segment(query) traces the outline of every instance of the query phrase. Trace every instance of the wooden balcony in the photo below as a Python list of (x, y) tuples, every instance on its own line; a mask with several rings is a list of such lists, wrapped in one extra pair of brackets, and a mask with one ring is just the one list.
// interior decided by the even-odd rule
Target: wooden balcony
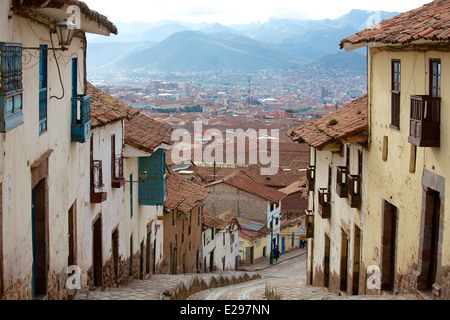
[(125, 184), (124, 171), (124, 160), (122, 155), (116, 155), (114, 159), (113, 160), (111, 168), (111, 175), (112, 187), (115, 188), (120, 188)]
[(314, 191), (315, 185), (315, 166), (308, 166), (307, 171), (307, 185), (308, 191)]
[(361, 177), (358, 175), (352, 175), (348, 174), (347, 176), (348, 182), (348, 202), (351, 208), (355, 208), (360, 209), (361, 207), (362, 198), (361, 191)]
[(326, 188), (320, 188), (319, 191), (318, 195), (319, 203), (319, 209), (318, 211), (321, 216), (323, 219), (327, 219), (331, 217), (331, 192)]
[(337, 195), (341, 198), (347, 198), (348, 194), (348, 189), (347, 176), (349, 172), (347, 168), (348, 167), (342, 166), (341, 167), (337, 167), (336, 186), (336, 191)]
[(93, 160), (91, 163), (91, 183), (90, 190), (91, 188), (90, 197), (91, 203), (101, 203), (107, 200), (107, 193), (103, 191), (104, 183), (103, 185), (102, 162), (101, 160)]
[(440, 129), (441, 107), (441, 98), (435, 98), (430, 96), (414, 95), (411, 98), (410, 131), (408, 140), (410, 143), (420, 147), (440, 147)]
[(314, 238), (314, 212), (311, 210), (305, 210), (305, 219), (306, 233), (306, 237), (307, 239), (311, 239)]
[(71, 137), (73, 142), (77, 142), (84, 143), (90, 138), (91, 134), (90, 104), (90, 95), (78, 95), (72, 98), (72, 104)]

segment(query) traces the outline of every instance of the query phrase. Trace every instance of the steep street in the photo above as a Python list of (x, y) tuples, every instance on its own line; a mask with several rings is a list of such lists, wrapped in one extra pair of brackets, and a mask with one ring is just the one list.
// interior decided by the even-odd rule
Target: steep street
[(265, 294), (266, 284), (268, 280), (275, 281), (288, 279), (297, 281), (306, 282), (305, 276), (306, 272), (306, 250), (296, 250), (289, 254), (288, 254), (277, 262), (270, 266), (267, 261), (250, 267), (248, 270), (260, 270), (258, 272), (262, 277), (261, 279), (255, 280), (241, 284), (218, 288), (205, 290), (192, 295), (188, 300), (265, 300)]

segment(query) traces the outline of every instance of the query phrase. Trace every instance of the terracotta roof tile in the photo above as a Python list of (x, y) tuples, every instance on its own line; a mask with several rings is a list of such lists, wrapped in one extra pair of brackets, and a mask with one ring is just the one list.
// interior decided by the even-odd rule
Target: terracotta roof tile
[(156, 148), (162, 144), (170, 145), (174, 143), (171, 140), (171, 134), (173, 130), (171, 127), (153, 119), (141, 113), (139, 113), (131, 119), (125, 119), (125, 143), (142, 151), (146, 152), (153, 153)]
[(124, 119), (130, 119), (139, 113), (139, 110), (131, 107), (127, 105), (121, 101), (113, 97), (92, 85), (92, 84), (86, 81), (86, 94), (90, 95), (91, 99), (91, 113), (90, 111), (91, 119), (91, 126), (94, 128), (98, 126), (102, 126), (112, 122)]
[[(356, 134), (360, 134), (367, 137), (367, 130), (368, 124), (367, 115), (367, 102), (368, 104), (367, 94), (342, 107), (335, 112), (321, 119), (310, 122), (293, 130), (291, 130), (286, 134), (293, 140), (299, 142), (305, 142), (314, 148), (321, 149), (333, 142), (340, 139), (344, 139)], [(333, 125), (329, 124), (331, 120), (336, 120), (337, 124)]]
[(290, 195), (294, 193), (303, 191), (305, 189), (306, 185), (306, 177), (300, 181), (297, 181), (293, 183), (287, 187), (279, 190), (279, 191), (284, 193), (288, 195)]
[(168, 171), (166, 178), (166, 190), (167, 194), (166, 196), (165, 207), (171, 210), (177, 209), (185, 213), (190, 212), (196, 205), (197, 207), (197, 202), (205, 200), (209, 192), (208, 190), (201, 186), (196, 184), (189, 180), (183, 177), (176, 172)]
[(247, 192), (265, 199), (272, 202), (277, 202), (283, 200), (287, 195), (279, 191), (256, 182), (249, 176), (245, 172), (239, 171), (219, 181), (214, 182), (206, 186), (206, 187), (221, 183), (225, 183), (232, 186)]
[(436, 0), (419, 8), (403, 13), (392, 18), (382, 21), (378, 27), (371, 27), (346, 38), (341, 41), (340, 45), (341, 49), (348, 46), (361, 44), (363, 46), (376, 42), (388, 45), (392, 45), (396, 44), (403, 45), (419, 41), (431, 41), (448, 42), (450, 39), (450, 0)]
[(202, 222), (206, 227), (211, 228), (217, 228), (223, 224), (225, 222), (219, 217), (217, 217), (204, 211), (203, 214), (202, 218)]

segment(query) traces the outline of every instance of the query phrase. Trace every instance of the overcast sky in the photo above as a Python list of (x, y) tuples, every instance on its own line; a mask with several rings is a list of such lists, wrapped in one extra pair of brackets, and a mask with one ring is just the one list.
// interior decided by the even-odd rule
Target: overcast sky
[(283, 18), (334, 19), (348, 12), (352, 9), (376, 10), (403, 12), (417, 8), (432, 1), (429, 0), (311, 0), (202, 0), (85, 0), (89, 7), (105, 15), (113, 22), (130, 22), (134, 21), (157, 22), (165, 19), (197, 23), (204, 22), (217, 22), (225, 25), (267, 21), (271, 17)]

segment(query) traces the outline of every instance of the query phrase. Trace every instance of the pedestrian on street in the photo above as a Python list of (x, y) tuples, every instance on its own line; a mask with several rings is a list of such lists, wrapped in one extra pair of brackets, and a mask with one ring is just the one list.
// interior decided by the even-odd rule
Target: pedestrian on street
[(278, 247), (275, 247), (274, 254), (275, 254), (276, 262), (277, 262), (280, 255), (280, 250), (279, 252)]

